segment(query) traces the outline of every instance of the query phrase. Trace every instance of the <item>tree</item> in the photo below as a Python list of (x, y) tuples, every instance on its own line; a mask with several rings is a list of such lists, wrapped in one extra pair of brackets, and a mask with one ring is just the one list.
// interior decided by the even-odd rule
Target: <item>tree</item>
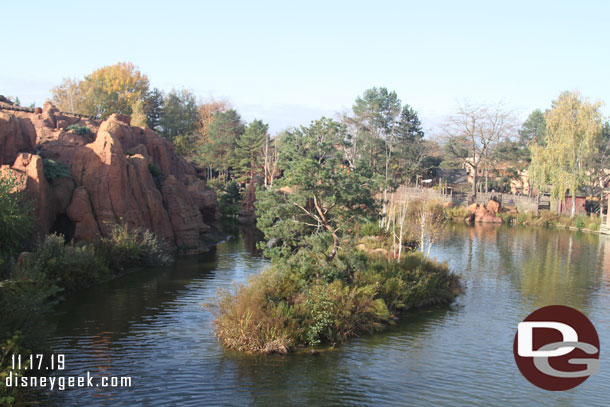
[(155, 130), (159, 130), (161, 117), (163, 112), (164, 96), (163, 92), (156, 88), (154, 88), (145, 95), (143, 102), (144, 112), (146, 115), (147, 126), (151, 129)]
[(493, 106), (464, 104), (459, 106), (455, 115), (448, 118), (442, 127), (445, 140), (445, 151), (454, 159), (465, 167), (469, 167), (473, 175), (472, 194), (476, 195), (479, 171), (488, 166), (495, 155), (498, 144), (510, 138), (514, 135), (516, 127), (516, 120), (511, 112), (504, 111), (500, 104)]
[(389, 161), (392, 155), (396, 125), (397, 120), (401, 112), (401, 102), (396, 93), (384, 87), (378, 88), (374, 87), (367, 90), (357, 98), (352, 108), (353, 114), (351, 121), (355, 128), (353, 136), (353, 145), (356, 151), (356, 155), (365, 159), (372, 170), (377, 173), (385, 176), (386, 182), (389, 178)]
[(193, 93), (186, 90), (179, 91), (173, 90), (166, 95), (163, 105), (163, 109), (159, 121), (159, 126), (161, 130), (161, 134), (168, 140), (173, 141), (180, 136), (187, 138), (197, 130), (197, 126), (199, 119), (197, 101)]
[(401, 181), (410, 181), (420, 168), (427, 155), (427, 151), (425, 143), (423, 142), (424, 134), (421, 124), (416, 111), (406, 103), (402, 110), (396, 130), (396, 167), (394, 171)]
[(546, 126), (546, 146), (532, 145), (532, 160), (530, 171), (535, 182), (542, 186), (552, 184), (552, 197), (560, 202), (564, 199), (565, 193), (569, 189), (572, 196), (572, 206), (571, 213), (574, 217), (576, 207), (575, 203), (577, 190), (583, 186), (590, 172), (593, 158), (600, 141), (603, 123), (600, 102), (592, 103), (580, 96), (578, 91), (569, 92), (565, 91), (553, 102), (551, 110), (545, 112)]
[(273, 251), (278, 255), (286, 255), (306, 245), (312, 235), (329, 236), (332, 241), (327, 250), (326, 261), (331, 261), (336, 255), (341, 245), (341, 236), (350, 232), (355, 222), (373, 216), (376, 208), (374, 194), (379, 185), (374, 185), (369, 177), (364, 176), (357, 170), (351, 169), (345, 165), (343, 150), (346, 145), (347, 134), (345, 126), (330, 119), (322, 118), (309, 126), (287, 132), (282, 143), (283, 148), (280, 152), (280, 165), (283, 170), (283, 176), (278, 182), (280, 190), (273, 188), (260, 194), (261, 198), (257, 204), (258, 226), (265, 234), (267, 239), (281, 242)]
[(208, 136), (209, 128), (213, 122), (215, 113), (221, 112), (225, 112), (231, 109), (230, 105), (227, 101), (223, 100), (218, 100), (211, 98), (205, 102), (199, 105), (199, 132), (203, 137), (203, 141), (208, 141)]
[(84, 96), (83, 106), (84, 114), (98, 116), (105, 119), (113, 113), (117, 113), (129, 116), (136, 101), (143, 100), (149, 89), (149, 82), (147, 76), (141, 73), (132, 63), (126, 62), (121, 62), (114, 65), (102, 67), (89, 75), (80, 83), (80, 93)]
[(606, 121), (602, 127), (601, 135), (598, 139), (597, 145), (591, 161), (591, 184), (596, 185), (603, 189), (610, 181), (610, 174), (608, 170), (610, 167), (610, 122)]
[(265, 144), (268, 142), (268, 125), (259, 120), (254, 119), (247, 127), (244, 132), (236, 141), (235, 149), (232, 161), (232, 167), (236, 173), (250, 179), (254, 175), (260, 172), (263, 166)]
[(282, 134), (278, 135), (272, 139), (269, 137), (266, 138), (265, 143), (263, 150), (264, 164), (263, 162), (264, 176), (264, 183), (265, 187), (269, 186), (273, 187), (273, 181), (278, 172), (279, 154), (280, 144), (284, 134), (283, 132)]
[(202, 163), (223, 173), (225, 179), (227, 179), (231, 163), (233, 159), (236, 142), (244, 132), (245, 128), (240, 116), (233, 108), (225, 112), (221, 111), (214, 113), (212, 122), (209, 126), (208, 131), (208, 142), (199, 147), (197, 161)]
[(544, 144), (546, 132), (546, 120), (544, 114), (540, 109), (535, 109), (528, 117), (519, 131), (519, 141), (522, 145), (527, 146), (533, 143), (540, 145)]
[(144, 107), (142, 100), (137, 100), (132, 108), (131, 123), (132, 126), (147, 127), (148, 122)]
[(84, 113), (84, 96), (81, 87), (81, 81), (77, 80), (78, 79), (65, 78), (60, 85), (51, 90), (52, 97), (52, 101), (60, 111), (72, 113)]

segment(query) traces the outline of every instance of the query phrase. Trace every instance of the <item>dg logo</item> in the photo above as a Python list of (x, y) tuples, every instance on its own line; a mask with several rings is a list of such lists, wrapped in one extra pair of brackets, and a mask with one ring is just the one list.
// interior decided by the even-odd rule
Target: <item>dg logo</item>
[(598, 335), (593, 325), (585, 315), (571, 307), (556, 305), (541, 308), (530, 314), (523, 322), (519, 323), (513, 346), (514, 356), (518, 367), (525, 378), (533, 384), (546, 390), (561, 391), (573, 388), (581, 384), (591, 375), (600, 372), (600, 364), (599, 360), (600, 346)]

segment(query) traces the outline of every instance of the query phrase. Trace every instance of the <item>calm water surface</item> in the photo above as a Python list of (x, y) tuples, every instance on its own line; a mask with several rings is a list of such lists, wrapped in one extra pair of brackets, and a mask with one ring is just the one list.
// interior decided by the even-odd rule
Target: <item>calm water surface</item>
[[(41, 406), (128, 406), (283, 405), (436, 406), (609, 406), (610, 402), (610, 238), (593, 235), (552, 230), (511, 227), (468, 227), (453, 225), (448, 239), (434, 248), (432, 254), (462, 276), (466, 291), (452, 306), (409, 314), (400, 324), (378, 334), (360, 337), (337, 349), (320, 355), (252, 356), (223, 350), (213, 335), (212, 316), (200, 306), (213, 298), (218, 288), (228, 288), (264, 268), (266, 263), (254, 250), (254, 235), (250, 230), (222, 244), (204, 256), (179, 259), (173, 268), (139, 271), (76, 294), (56, 308), (52, 345), (57, 353), (66, 353), (66, 375), (84, 375), (89, 370), (93, 375), (132, 376), (131, 389), (76, 389), (42, 393)], [(520, 375), (513, 360), (512, 345), (517, 323), (535, 309), (548, 304), (563, 304), (578, 308), (590, 318), (596, 327), (601, 341), (601, 373), (590, 378), (582, 385), (567, 392), (553, 393), (535, 388)]]

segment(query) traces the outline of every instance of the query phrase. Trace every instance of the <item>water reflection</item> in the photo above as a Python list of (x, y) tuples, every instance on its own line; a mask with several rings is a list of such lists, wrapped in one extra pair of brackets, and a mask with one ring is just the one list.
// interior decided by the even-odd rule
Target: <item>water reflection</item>
[(65, 374), (82, 374), (88, 370), (107, 375), (131, 375), (135, 385), (129, 389), (79, 389), (56, 393), (45, 392), (44, 406), (103, 405), (197, 406), (206, 405), (370, 405), (433, 406), (548, 405), (583, 406), (606, 405), (606, 395), (610, 390), (610, 366), (603, 358), (601, 372), (577, 388), (561, 394), (540, 391), (524, 380), (516, 369), (511, 352), (516, 325), (535, 308), (552, 303), (571, 305), (584, 311), (596, 325), (602, 344), (610, 335), (610, 238), (556, 230), (486, 225), (471, 226), (451, 225), (448, 238), (434, 247), (432, 255), (461, 275), (467, 291), (450, 307), (425, 310), (408, 314), (400, 323), (380, 333), (365, 335), (333, 350), (315, 356), (305, 353), (285, 357), (244, 355), (222, 349), (213, 335), (212, 316), (200, 306), (214, 297), (218, 288), (227, 288), (268, 266), (256, 249), (257, 232), (237, 226), (233, 232), (243, 237), (231, 238), (204, 257), (180, 259), (173, 268), (139, 271), (79, 293), (57, 308), (53, 345), (57, 352), (66, 353), (69, 369)]

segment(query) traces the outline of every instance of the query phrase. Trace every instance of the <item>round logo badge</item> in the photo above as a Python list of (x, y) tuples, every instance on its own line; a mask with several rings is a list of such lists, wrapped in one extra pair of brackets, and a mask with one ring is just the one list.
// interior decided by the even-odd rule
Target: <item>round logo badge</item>
[(519, 323), (513, 346), (515, 360), (520, 371), (526, 379), (535, 385), (543, 389), (553, 391), (561, 391), (573, 388), (581, 384), (591, 375), (599, 372), (600, 368), (599, 358), (600, 350), (599, 339), (595, 328), (588, 318), (576, 309), (570, 307), (558, 305), (551, 305), (539, 309), (530, 314), (523, 322)]

